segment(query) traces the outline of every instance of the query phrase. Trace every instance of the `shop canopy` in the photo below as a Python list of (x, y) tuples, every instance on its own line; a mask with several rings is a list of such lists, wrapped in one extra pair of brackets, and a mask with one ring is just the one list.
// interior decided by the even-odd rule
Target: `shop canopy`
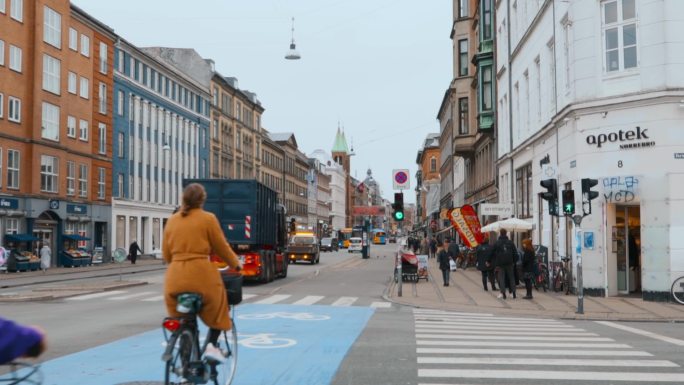
[(30, 234), (7, 234), (5, 235), (5, 239), (6, 241), (19, 242), (30, 242), (37, 241), (40, 239)]
[(76, 241), (86, 241), (91, 239), (86, 237), (79, 235), (81, 234), (63, 234), (63, 238)]

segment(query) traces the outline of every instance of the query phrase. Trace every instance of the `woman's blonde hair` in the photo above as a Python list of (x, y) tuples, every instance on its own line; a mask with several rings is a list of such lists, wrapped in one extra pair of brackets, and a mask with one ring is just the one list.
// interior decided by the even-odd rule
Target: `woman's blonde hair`
[(195, 183), (191, 183), (185, 187), (183, 191), (182, 202), (182, 206), (180, 210), (182, 216), (184, 217), (188, 215), (191, 209), (200, 208), (206, 200), (206, 192), (204, 188), (201, 184)]

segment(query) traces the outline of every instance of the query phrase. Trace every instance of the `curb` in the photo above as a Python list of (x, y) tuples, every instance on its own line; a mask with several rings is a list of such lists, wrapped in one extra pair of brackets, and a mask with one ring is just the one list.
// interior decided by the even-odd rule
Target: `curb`
[[(98, 288), (84, 289), (70, 289), (67, 287), (63, 287), (36, 289), (31, 292), (14, 296), (4, 296), (0, 295), (0, 303), (32, 302), (52, 300), (102, 292), (110, 291), (125, 288), (147, 285), (149, 283), (145, 281), (130, 281), (119, 284), (110, 285)], [(54, 291), (61, 292), (63, 293), (39, 294), (30, 295), (32, 293), (41, 293), (44, 291)]]

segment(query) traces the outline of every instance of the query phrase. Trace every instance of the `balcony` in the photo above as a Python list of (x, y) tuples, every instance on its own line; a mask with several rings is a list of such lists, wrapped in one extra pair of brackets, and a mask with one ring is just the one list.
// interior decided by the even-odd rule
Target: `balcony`
[(478, 119), (478, 131), (483, 132), (491, 133), (494, 127), (495, 119), (495, 111), (489, 111), (487, 112), (483, 112), (479, 114)]
[(462, 135), (453, 137), (453, 155), (467, 158), (471, 157), (475, 151), (475, 146), (477, 139), (476, 135)]

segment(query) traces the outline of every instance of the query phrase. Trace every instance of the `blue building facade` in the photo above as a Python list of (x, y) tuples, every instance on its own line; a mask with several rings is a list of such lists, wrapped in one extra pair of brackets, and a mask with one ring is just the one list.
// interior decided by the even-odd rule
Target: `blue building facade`
[(172, 66), (152, 56), (120, 38), (115, 49), (113, 146), (112, 221), (111, 243), (117, 248), (126, 248), (135, 239), (146, 254), (160, 250), (164, 223), (180, 203), (183, 178), (208, 178), (210, 106), (209, 88)]

